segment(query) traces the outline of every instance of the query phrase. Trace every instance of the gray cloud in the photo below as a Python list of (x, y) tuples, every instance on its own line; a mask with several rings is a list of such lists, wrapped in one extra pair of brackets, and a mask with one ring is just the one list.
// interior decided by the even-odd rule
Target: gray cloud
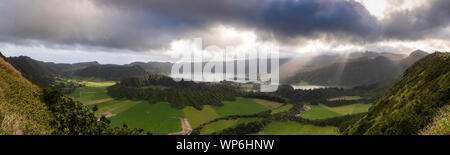
[(429, 5), (413, 10), (398, 12), (392, 14), (386, 19), (380, 21), (373, 16), (359, 3), (352, 1), (320, 0), (225, 0), (221, 1), (201, 0), (178, 1), (174, 0), (50, 0), (34, 1), (30, 0), (0, 0), (0, 42), (7, 42), (19, 44), (31, 44), (36, 42), (49, 45), (55, 44), (78, 45), (116, 49), (125, 49), (135, 51), (143, 51), (167, 48), (172, 40), (196, 37), (213, 38), (214, 35), (204, 31), (212, 26), (219, 24), (230, 25), (237, 28), (255, 30), (264, 39), (273, 39), (286, 44), (296, 44), (295, 40), (299, 38), (315, 38), (325, 36), (329, 38), (355, 42), (376, 41), (392, 39), (410, 40), (419, 39), (430, 36), (449, 26), (450, 18), (450, 0), (430, 0)]
[[(385, 37), (398, 39), (405, 40), (412, 40), (421, 39), (425, 37), (436, 37), (431, 35), (436, 35), (441, 30), (449, 26), (450, 22), (450, 1), (446, 0), (430, 0), (427, 6), (420, 7), (414, 10), (407, 10), (391, 14), (386, 20), (380, 21), (383, 25), (383, 30)], [(449, 35), (447, 39), (450, 39)]]

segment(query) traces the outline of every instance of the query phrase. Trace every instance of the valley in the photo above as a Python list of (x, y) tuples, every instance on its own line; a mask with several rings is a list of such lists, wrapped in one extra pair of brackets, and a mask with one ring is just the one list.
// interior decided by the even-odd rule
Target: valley
[[(171, 107), (169, 103), (165, 102), (160, 102), (151, 104), (146, 101), (141, 100), (119, 99), (114, 99), (107, 95), (107, 88), (117, 83), (113, 81), (104, 81), (97, 79), (89, 81), (85, 80), (65, 79), (68, 82), (75, 82), (84, 86), (76, 89), (70, 96), (79, 101), (91, 109), (97, 108), (96, 115), (99, 119), (102, 116), (109, 118), (112, 126), (121, 126), (125, 124), (129, 127), (143, 129), (157, 135), (164, 135), (176, 133), (183, 130), (180, 119), (185, 119), (193, 129), (198, 127), (213, 120), (235, 115), (248, 115), (257, 114), (271, 109), (271, 115), (278, 114), (291, 110), (294, 106), (293, 104), (285, 104), (273, 101), (255, 98), (239, 97), (234, 101), (225, 101), (222, 106), (206, 105), (200, 110), (188, 106), (181, 109)], [(304, 112), (299, 116), (306, 119), (324, 119), (367, 112), (371, 104), (353, 104), (336, 107), (328, 107), (324, 105), (307, 105), (311, 109)], [(331, 133), (331, 127), (320, 127), (312, 125), (302, 125), (298, 123), (293, 123), (273, 122), (263, 129), (262, 134), (338, 134), (337, 129), (334, 127)], [(251, 122), (260, 121), (264, 118), (256, 117), (221, 120), (207, 124), (201, 128), (200, 134), (208, 134), (217, 133), (225, 129), (235, 127), (240, 124), (245, 124)], [(358, 100), (362, 98), (358, 96), (341, 96), (343, 97), (330, 98), (329, 101), (344, 100)], [(167, 87), (156, 85), (149, 85), (141, 88), (146, 89), (167, 89)]]
[[(94, 63), (85, 63), (74, 69), (63, 71), (54, 71), (55, 68), (63, 69), (66, 64), (49, 64), (21, 57), (21, 61), (26, 60), (40, 65), (33, 66), (44, 73), (45, 78), (52, 77), (49, 83), (44, 83), (51, 88), (43, 87), (44, 92), (55, 89), (64, 93), (76, 103), (79, 102), (84, 107), (100, 122), (106, 121), (112, 129), (105, 129), (109, 132), (130, 134), (128, 132), (137, 134), (150, 133), (156, 135), (178, 135), (182, 134), (201, 135), (337, 135), (355, 132), (368, 113), (375, 113), (374, 108), (381, 107), (377, 104), (388, 89), (399, 81), (387, 80), (373, 84), (354, 86), (342, 86), (338, 87), (330, 85), (318, 86), (310, 85), (310, 82), (302, 81), (293, 84), (281, 84), (276, 92), (264, 93), (258, 91), (259, 83), (240, 83), (228, 81), (212, 82), (175, 81), (170, 77), (163, 74), (147, 73), (143, 76), (142, 70), (137, 67), (110, 65), (104, 66)], [(133, 76), (125, 76), (121, 72), (137, 74)], [(50, 92), (49, 101), (57, 99), (52, 99), (55, 92)], [(410, 69), (402, 76), (406, 76), (414, 69)], [(106, 72), (111, 72), (108, 78), (104, 78)], [(30, 76), (30, 71), (20, 73)], [(437, 76), (446, 72), (435, 72)], [(427, 127), (431, 130), (439, 127)], [(425, 134), (432, 131), (420, 131)], [(30, 65), (25, 62), (20, 65)], [(32, 73), (33, 77), (40, 75)], [(98, 71), (91, 74), (93, 69)], [(11, 59), (16, 63), (18, 59)], [(90, 69), (92, 65), (98, 67)], [(4, 120), (9, 118), (0, 116)], [(37, 79), (26, 76), (32, 80)], [(449, 79), (440, 78), (445, 81)]]

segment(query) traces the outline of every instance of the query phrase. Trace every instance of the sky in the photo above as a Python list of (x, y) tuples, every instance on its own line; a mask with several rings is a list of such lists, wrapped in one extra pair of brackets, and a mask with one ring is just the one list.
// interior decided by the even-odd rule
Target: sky
[(0, 52), (7, 56), (26, 55), (38, 60), (65, 63), (96, 61), (101, 63), (124, 64), (136, 61), (172, 61), (171, 57), (182, 44), (196, 38), (202, 38), (204, 46), (208, 46), (249, 48), (268, 43), (278, 46), (282, 56), (290, 56), (329, 53), (342, 53), (368, 51), (401, 53), (405, 55), (419, 48), (428, 52), (441, 51), (448, 51), (450, 44), (450, 0), (244, 0), (182, 0), (25, 0), (0, 0)]

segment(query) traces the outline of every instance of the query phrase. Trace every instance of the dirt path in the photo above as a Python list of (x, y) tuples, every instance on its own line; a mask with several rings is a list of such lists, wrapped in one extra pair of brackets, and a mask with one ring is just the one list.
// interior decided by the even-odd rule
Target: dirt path
[(182, 131), (174, 133), (170, 133), (167, 135), (189, 135), (192, 131), (191, 125), (189, 123), (187, 118), (179, 118), (181, 122), (182, 130)]

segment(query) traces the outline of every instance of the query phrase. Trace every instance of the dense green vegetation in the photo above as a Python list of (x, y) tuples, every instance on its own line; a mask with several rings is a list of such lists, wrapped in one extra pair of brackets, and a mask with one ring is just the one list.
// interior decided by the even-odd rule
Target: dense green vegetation
[(439, 109), (444, 106), (449, 104), (450, 95), (450, 64), (449, 53), (441, 53), (437, 52), (426, 57), (417, 62), (407, 69), (402, 76), (376, 103), (367, 115), (346, 130), (343, 134), (372, 134), (407, 135), (416, 134), (432, 122), (434, 117), (437, 116)]
[[(157, 75), (149, 75), (145, 76), (123, 80), (115, 85), (108, 88), (108, 95), (116, 99), (124, 99), (122, 98), (137, 100), (146, 100), (151, 103), (164, 102), (168, 102), (174, 108), (182, 109), (186, 106), (191, 106), (199, 110), (203, 109), (203, 105), (211, 105), (222, 106), (224, 101), (233, 101), (237, 95), (237, 92), (233, 89), (225, 86), (217, 85), (213, 86), (203, 83), (194, 83), (190, 81), (184, 81), (176, 82), (172, 79), (168, 77)], [(170, 87), (162, 89), (153, 87), (147, 87), (150, 85), (160, 85)]]

